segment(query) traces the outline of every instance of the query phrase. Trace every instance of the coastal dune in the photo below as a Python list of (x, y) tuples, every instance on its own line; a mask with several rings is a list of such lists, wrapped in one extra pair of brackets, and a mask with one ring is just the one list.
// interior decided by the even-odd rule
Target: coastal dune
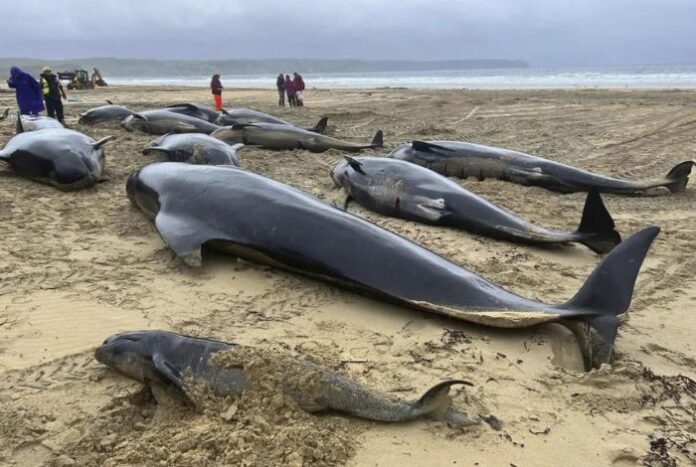
[[(118, 139), (106, 147), (106, 182), (71, 194), (14, 175), (8, 167), (0, 170), (0, 465), (186, 465), (247, 460), (268, 465), (537, 465), (686, 465), (696, 462), (696, 331), (695, 180), (681, 194), (640, 197), (602, 196), (624, 238), (649, 224), (662, 227), (639, 276), (631, 308), (621, 321), (614, 363), (585, 374), (575, 338), (559, 325), (507, 330), (489, 328), (387, 304), (306, 278), (209, 252), (200, 271), (188, 269), (167, 249), (150, 221), (125, 198), (125, 179), (134, 170), (158, 159), (140, 153), (154, 137), (118, 128), (78, 126), (78, 113), (108, 100), (140, 110), (181, 102), (213, 103), (206, 89), (151, 87), (111, 87), (69, 94), (76, 100), (65, 105), (68, 125), (97, 139), (114, 134)], [(384, 153), (415, 138), (464, 140), (528, 152), (608, 175), (637, 179), (662, 178), (672, 166), (696, 155), (696, 91), (586, 90), (487, 91), (386, 89), (307, 90), (304, 108), (278, 108), (276, 90), (226, 89), (225, 107), (252, 107), (306, 127), (328, 115), (330, 135), (360, 143), (382, 128), (386, 137)], [(263, 399), (247, 399), (198, 414), (186, 409), (159, 407), (138, 385), (94, 362), (91, 351), (112, 333), (137, 329), (162, 329), (277, 350), (321, 362), (369, 386), (400, 398), (415, 398), (438, 381), (453, 378), (469, 379), (475, 387), (453, 390), (453, 406), (472, 415), (494, 415), (503, 422), (499, 432), (485, 425), (463, 430), (428, 420), (399, 425), (369, 423), (334, 415), (306, 416), (287, 406), (288, 419), (263, 411)], [(351, 204), (349, 211), (408, 238), (520, 295), (549, 303), (563, 302), (575, 293), (601, 258), (581, 246), (542, 248), (501, 242), (455, 230), (383, 217)], [(566, 195), (497, 181), (456, 180), (463, 186), (541, 226), (574, 229), (580, 220), (585, 194)], [(328, 175), (343, 153), (278, 152), (247, 148), (240, 152), (241, 166), (333, 202), (343, 200)], [(11, 122), (1, 122), (0, 143), (5, 144), (15, 132)], [(0, 110), (14, 105), (14, 95), (1, 93)]]

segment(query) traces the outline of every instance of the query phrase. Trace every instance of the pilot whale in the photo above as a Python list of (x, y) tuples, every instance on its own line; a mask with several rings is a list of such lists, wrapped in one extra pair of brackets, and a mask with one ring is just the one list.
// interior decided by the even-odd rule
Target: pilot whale
[(497, 327), (523, 327), (548, 322), (560, 322), (578, 335), (586, 367), (596, 367), (610, 360), (618, 325), (618, 316), (628, 309), (639, 269), (659, 228), (649, 227), (635, 234), (614, 248), (597, 267), (574, 297), (561, 304), (547, 304), (519, 296), (454, 263), (394, 233), (329, 205), (290, 186), (233, 166), (207, 166), (165, 162), (147, 166), (129, 175), (125, 189), (131, 202), (153, 220), (165, 243), (189, 266), (200, 266), (202, 261), (201, 248), (205, 245), (247, 260), (303, 274), (399, 304), (464, 320)]

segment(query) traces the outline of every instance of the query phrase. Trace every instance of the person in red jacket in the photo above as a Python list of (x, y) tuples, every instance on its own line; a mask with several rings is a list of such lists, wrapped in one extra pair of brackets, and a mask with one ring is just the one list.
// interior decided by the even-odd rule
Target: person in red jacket
[(293, 81), (288, 74), (286, 75), (284, 85), (288, 98), (289, 106), (296, 106), (296, 102), (295, 100), (296, 94), (296, 90), (295, 85)]
[(217, 73), (213, 75), (211, 81), (210, 86), (213, 96), (215, 104), (215, 108), (218, 112), (222, 110), (222, 95), (223, 87), (220, 79), (221, 75)]
[(305, 84), (303, 79), (301, 75), (294, 71), (294, 75), (293, 82), (296, 90), (295, 97), (295, 101), (297, 106), (303, 106), (303, 92), (305, 88)]

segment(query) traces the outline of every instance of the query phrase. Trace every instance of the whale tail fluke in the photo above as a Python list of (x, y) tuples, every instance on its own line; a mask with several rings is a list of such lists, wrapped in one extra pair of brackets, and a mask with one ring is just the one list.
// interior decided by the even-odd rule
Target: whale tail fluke
[(582, 235), (580, 242), (596, 253), (600, 254), (604, 254), (610, 251), (621, 242), (621, 236), (615, 229), (615, 224), (613, 219), (604, 204), (598, 189), (594, 187), (588, 193), (585, 204), (581, 221), (577, 233)]
[(419, 400), (414, 403), (415, 416), (424, 416), (432, 418), (440, 418), (447, 412), (451, 404), (449, 393), (451, 386), (456, 385), (464, 385), (473, 386), (473, 384), (464, 380), (448, 380), (437, 384), (428, 390)]
[(598, 367), (603, 363), (609, 362), (612, 356), (614, 340), (616, 336), (618, 325), (618, 316), (626, 311), (629, 307), (638, 273), (645, 257), (653, 241), (660, 231), (659, 227), (652, 226), (639, 231), (615, 247), (593, 271), (577, 294), (560, 308), (583, 313), (565, 323), (576, 335), (579, 340), (585, 362), (585, 366), (589, 369)]
[(320, 118), (320, 119), (314, 127), (310, 128), (308, 128), (308, 130), (316, 133), (323, 134), (326, 130), (328, 122), (328, 117), (324, 116)]
[(670, 170), (666, 177), (668, 182), (665, 186), (673, 193), (682, 191), (686, 188), (692, 169), (696, 162), (692, 161), (685, 161), (678, 164)]

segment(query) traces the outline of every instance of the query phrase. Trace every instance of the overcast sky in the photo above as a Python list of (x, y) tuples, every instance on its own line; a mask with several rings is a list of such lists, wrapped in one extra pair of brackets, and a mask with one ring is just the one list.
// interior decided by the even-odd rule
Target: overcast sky
[(0, 35), (0, 55), (6, 57), (58, 58), (105, 57), (179, 59), (286, 58), (432, 59), (506, 58), (527, 60), (536, 66), (561, 65), (653, 64), (696, 63), (696, 0), (267, 0), (27, 0), (2, 8)]

